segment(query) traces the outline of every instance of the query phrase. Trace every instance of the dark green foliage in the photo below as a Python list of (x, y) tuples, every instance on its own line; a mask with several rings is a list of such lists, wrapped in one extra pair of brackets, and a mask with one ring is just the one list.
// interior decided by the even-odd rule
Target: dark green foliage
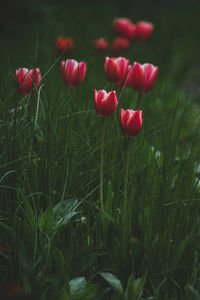
[[(34, 291), (39, 299), (77, 300), (162, 299), (200, 299), (200, 262), (199, 258), (200, 226), (200, 168), (199, 107), (194, 106), (194, 100), (186, 87), (192, 85), (194, 73), (199, 75), (198, 59), (200, 42), (195, 37), (199, 35), (199, 15), (197, 7), (192, 7), (188, 10), (179, 7), (169, 11), (168, 7), (143, 6), (135, 1), (135, 6), (112, 3), (83, 1), (78, 8), (74, 3), (60, 5), (53, 1), (34, 3), (30, 0), (30, 6), (25, 5), (21, 11), (21, 21), (13, 25), (17, 17), (5, 27), (1, 37), (0, 116), (3, 120), (0, 124), (0, 244), (6, 247), (6, 251), (0, 251), (0, 283), (15, 282), (24, 287), (26, 292)], [(110, 91), (116, 89), (106, 78), (104, 72), (104, 56), (95, 52), (92, 40), (101, 36), (113, 40), (112, 21), (117, 16), (128, 16), (135, 22), (144, 18), (155, 23), (155, 31), (151, 39), (145, 42), (135, 41), (125, 56), (132, 61), (147, 62), (160, 66), (154, 89), (143, 96), (141, 106), (144, 117), (142, 131), (132, 140), (129, 169), (127, 216), (124, 222), (124, 200), (123, 193), (125, 157), (127, 143), (119, 124), (119, 109), (134, 108), (138, 96), (131, 88), (117, 91), (119, 103), (118, 110), (113, 116), (106, 119), (104, 159), (104, 203), (105, 211), (101, 212), (99, 196), (99, 180), (101, 121), (94, 108), (93, 97), (94, 88)], [(79, 87), (72, 89), (65, 86), (62, 80), (60, 65), (61, 57), (56, 56), (54, 45), (56, 37), (62, 35), (69, 35), (75, 38), (76, 45), (74, 53), (64, 57), (87, 61), (86, 78)], [(42, 83), (39, 92), (24, 98), (15, 87), (15, 70), (20, 67), (41, 67)], [(9, 113), (15, 107), (15, 113)], [(194, 93), (197, 102), (198, 95)]]

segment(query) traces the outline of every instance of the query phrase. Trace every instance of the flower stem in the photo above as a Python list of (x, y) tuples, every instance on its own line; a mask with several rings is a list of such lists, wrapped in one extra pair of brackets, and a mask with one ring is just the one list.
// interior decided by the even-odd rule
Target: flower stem
[(124, 218), (126, 218), (127, 208), (127, 195), (128, 179), (128, 171), (129, 161), (130, 151), (131, 141), (131, 137), (130, 139), (129, 137), (128, 142), (126, 157), (125, 173), (124, 188)]
[(142, 93), (139, 93), (138, 96), (136, 106), (136, 110), (140, 109), (142, 96)]
[(103, 197), (103, 167), (104, 151), (104, 143), (105, 127), (105, 118), (103, 118), (102, 123), (102, 128), (101, 145), (101, 155), (100, 172), (100, 202), (102, 211), (104, 210)]

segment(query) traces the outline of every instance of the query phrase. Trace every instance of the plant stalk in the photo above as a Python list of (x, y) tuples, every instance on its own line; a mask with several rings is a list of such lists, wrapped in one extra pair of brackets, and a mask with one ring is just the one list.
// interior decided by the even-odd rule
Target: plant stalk
[(141, 107), (141, 103), (142, 95), (144, 94), (140, 93), (138, 95), (136, 106), (136, 110), (140, 109)]
[(105, 116), (102, 121), (102, 127), (101, 144), (101, 153), (100, 170), (100, 200), (101, 208), (102, 212), (104, 210), (103, 195), (103, 168), (104, 152), (104, 144), (105, 128)]
[(129, 136), (127, 149), (126, 156), (126, 160), (125, 171), (124, 188), (124, 219), (126, 218), (127, 210), (127, 196), (128, 180), (128, 171), (129, 161), (130, 153), (131, 139)]

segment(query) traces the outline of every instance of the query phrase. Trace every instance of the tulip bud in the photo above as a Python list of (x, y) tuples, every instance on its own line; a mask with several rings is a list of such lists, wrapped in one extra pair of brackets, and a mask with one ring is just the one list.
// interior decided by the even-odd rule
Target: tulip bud
[(39, 89), (41, 78), (40, 69), (38, 68), (29, 70), (26, 68), (18, 68), (20, 69), (16, 70), (16, 79), (20, 92), (24, 95), (26, 95), (30, 93), (33, 89), (33, 88), (38, 89)]
[(130, 46), (130, 43), (128, 39), (124, 37), (117, 37), (119, 38), (115, 38), (112, 42), (110, 47), (110, 51), (114, 54), (119, 54), (127, 51)]
[(97, 114), (102, 117), (106, 117), (112, 115), (115, 111), (117, 107), (118, 101), (117, 103), (116, 91), (111, 91), (108, 93), (104, 90), (100, 90), (97, 92), (96, 88), (94, 91), (94, 103)]
[(154, 29), (154, 25), (152, 23), (144, 21), (141, 21), (137, 23), (136, 26), (137, 38), (142, 39), (140, 40), (145, 40), (149, 38), (151, 36)]
[(120, 114), (120, 121), (123, 132), (125, 136), (129, 136), (129, 137), (137, 135), (141, 129), (143, 121), (143, 115), (141, 110), (138, 110), (134, 111), (131, 109), (124, 111), (124, 109), (121, 109)]
[(151, 64), (145, 64), (141, 65), (140, 63), (135, 62), (133, 66), (132, 67), (132, 71), (130, 74), (131, 77), (130, 80), (132, 84), (134, 90), (140, 93), (146, 93), (150, 90), (151, 90), (153, 86), (157, 76), (158, 71), (158, 67)]
[(123, 86), (124, 83), (129, 70), (129, 60), (124, 58), (125, 57), (113, 58), (106, 57), (104, 65), (106, 75), (108, 79), (108, 80), (114, 83), (118, 86)]
[(56, 41), (56, 49), (58, 53), (58, 54), (62, 54), (66, 52), (70, 52), (69, 53), (73, 51), (74, 47), (74, 39), (71, 37), (58, 37), (58, 39)]
[(75, 60), (73, 59), (69, 59), (65, 61), (61, 61), (61, 66), (62, 76), (64, 81), (66, 85), (70, 87), (74, 87), (80, 84), (83, 80), (85, 76), (86, 70), (86, 63), (83, 61), (79, 63)]
[(99, 39), (98, 39), (94, 41), (94, 45), (97, 51), (101, 52), (105, 52), (106, 51), (108, 47), (108, 43), (107, 40), (106, 40), (102, 38), (101, 38)]

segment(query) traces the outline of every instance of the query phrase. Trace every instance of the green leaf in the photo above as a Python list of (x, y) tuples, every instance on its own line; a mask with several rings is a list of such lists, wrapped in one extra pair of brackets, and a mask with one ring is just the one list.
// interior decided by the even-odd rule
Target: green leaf
[(85, 278), (86, 277), (80, 277), (73, 279), (69, 281), (70, 294), (72, 298), (73, 299), (75, 300), (78, 295), (86, 288), (87, 282)]
[(138, 300), (142, 296), (143, 292), (144, 285), (146, 280), (146, 275), (141, 278), (139, 278), (135, 280), (133, 275), (132, 273), (129, 277), (129, 278), (126, 291), (126, 300)]
[(111, 285), (115, 292), (119, 295), (123, 295), (124, 292), (123, 287), (119, 279), (112, 274), (110, 273), (101, 272), (100, 275)]
[(51, 206), (49, 207), (48, 207), (44, 213), (40, 214), (38, 221), (40, 231), (43, 233), (48, 233), (50, 230), (52, 226), (53, 222), (53, 210)]
[(67, 199), (69, 200), (62, 201), (57, 204), (53, 209), (54, 219), (54, 229), (56, 230), (65, 225), (70, 221), (72, 217), (78, 213), (77, 208), (79, 206), (78, 201), (77, 199)]
[(35, 230), (35, 215), (33, 210), (29, 201), (24, 194), (21, 189), (18, 190), (19, 194), (18, 197), (23, 200), (24, 207), (27, 217), (28, 221), (32, 228), (32, 230)]

